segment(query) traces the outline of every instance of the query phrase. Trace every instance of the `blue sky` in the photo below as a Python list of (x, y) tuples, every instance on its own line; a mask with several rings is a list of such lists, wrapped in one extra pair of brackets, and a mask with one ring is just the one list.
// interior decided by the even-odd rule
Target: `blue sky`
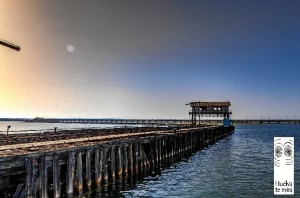
[[(299, 66), (300, 60), (300, 1), (92, 1), (43, 1), (31, 0), (24, 2), (0, 0), (1, 4), (0, 31), (1, 38), (9, 40), (21, 45), (22, 49), (18, 54), (1, 46), (0, 53), (1, 59), (5, 60), (0, 67), (6, 90), (1, 92), (2, 108), (1, 117), (125, 117), (136, 117), (145, 118), (160, 117), (183, 118), (188, 116), (188, 107), (183, 104), (193, 101), (232, 101), (233, 118), (287, 118), (300, 118)], [(69, 45), (73, 46), (75, 50), (67, 51)]]

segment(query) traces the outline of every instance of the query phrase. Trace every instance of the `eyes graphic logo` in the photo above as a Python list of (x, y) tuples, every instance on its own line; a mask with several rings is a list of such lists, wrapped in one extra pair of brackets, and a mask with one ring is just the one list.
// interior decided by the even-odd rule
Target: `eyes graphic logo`
[(294, 143), (292, 139), (291, 139), (286, 142), (283, 144), (281, 140), (282, 139), (277, 139), (274, 143), (274, 165), (278, 167), (280, 167), (281, 164), (288, 165), (294, 164), (293, 163), (294, 159), (293, 161), (294, 156), (293, 149), (292, 150)]

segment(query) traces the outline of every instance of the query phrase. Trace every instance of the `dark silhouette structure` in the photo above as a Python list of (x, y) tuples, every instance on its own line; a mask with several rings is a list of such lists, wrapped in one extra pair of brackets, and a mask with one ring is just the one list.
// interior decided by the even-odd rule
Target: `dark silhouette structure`
[(232, 113), (229, 109), (229, 106), (231, 106), (231, 104), (229, 101), (225, 102), (202, 102), (198, 101), (200, 102), (191, 102), (186, 105), (190, 105), (192, 109), (189, 113), (189, 114), (191, 117), (191, 123), (194, 125), (198, 124), (197, 123), (197, 117), (200, 125), (200, 121), (201, 117), (223, 117), (228, 120), (230, 120), (230, 117)]
[(20, 46), (14, 44), (9, 42), (2, 39), (0, 39), (0, 44), (4, 45), (5, 46), (15, 50), (20, 51)]

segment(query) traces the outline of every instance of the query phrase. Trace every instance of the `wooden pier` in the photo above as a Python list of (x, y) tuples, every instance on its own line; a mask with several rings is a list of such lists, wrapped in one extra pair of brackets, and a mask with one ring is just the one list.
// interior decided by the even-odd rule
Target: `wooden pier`
[(4, 135), (0, 136), (0, 142), (2, 143), (0, 147), (0, 197), (75, 197), (96, 188), (114, 184), (128, 178), (140, 177), (151, 174), (156, 174), (162, 169), (201, 149), (205, 146), (229, 135), (234, 132), (234, 127), (201, 127), (199, 126), (194, 128), (188, 127), (175, 127), (139, 128), (108, 130), (95, 130), (76, 132), (69, 131), (53, 133), (35, 134)]

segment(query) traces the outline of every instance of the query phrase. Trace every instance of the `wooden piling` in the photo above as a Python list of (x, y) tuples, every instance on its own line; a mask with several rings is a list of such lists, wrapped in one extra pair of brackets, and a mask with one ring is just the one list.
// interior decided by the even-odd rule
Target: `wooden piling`
[(101, 183), (102, 177), (103, 161), (103, 149), (96, 148), (95, 151), (95, 182), (98, 187)]
[(115, 147), (113, 146), (112, 145), (110, 151), (110, 155), (111, 165), (110, 163), (111, 167), (110, 165), (111, 173), (111, 177), (113, 181), (114, 181), (116, 177), (115, 168), (116, 168), (115, 165)]
[(127, 177), (128, 175), (128, 158), (127, 145), (125, 144), (124, 143), (123, 148), (124, 156), (123, 154), (124, 159), (124, 163), (123, 176)]
[(36, 197), (36, 193), (37, 191), (36, 187), (37, 173), (37, 159), (33, 158), (26, 158), (25, 160), (26, 178), (25, 192), (25, 196), (29, 198), (34, 197)]
[(182, 134), (179, 134), (178, 141), (178, 158), (181, 159), (182, 157)]
[(72, 196), (74, 191), (74, 178), (75, 162), (75, 152), (68, 152), (67, 161), (67, 175), (66, 182), (67, 188), (66, 192), (68, 196)]
[(118, 178), (122, 178), (123, 168), (123, 161), (122, 157), (123, 159), (122, 147), (123, 149), (122, 145), (119, 145), (117, 148), (117, 155), (118, 165), (117, 163), (118, 169)]
[(133, 176), (134, 172), (134, 156), (136, 156), (132, 153), (134, 152), (133, 148), (133, 144), (131, 142), (129, 145), (129, 169), (130, 169), (129, 171), (131, 176)]
[(158, 160), (159, 158), (158, 167), (159, 172), (162, 166), (162, 141), (160, 137), (158, 140)]
[(148, 156), (147, 157), (145, 145), (144, 143), (144, 148), (142, 154), (143, 158), (143, 162), (144, 170), (145, 173), (149, 170), (150, 166), (151, 153), (150, 152)]
[(86, 181), (87, 189), (90, 190), (91, 190), (91, 154), (92, 150), (90, 149), (89, 148), (86, 152)]
[(161, 144), (162, 144), (161, 147), (161, 159), (162, 157), (161, 162), (161, 166), (163, 167), (167, 164), (165, 163), (166, 161), (166, 154), (165, 150), (166, 144), (165, 146), (165, 141), (162, 137)]
[(153, 142), (152, 140), (149, 144), (149, 153), (150, 167), (151, 172), (154, 172), (155, 170), (155, 161), (154, 150), (153, 146), (155, 143), (155, 139)]
[(172, 158), (171, 161), (172, 163), (175, 162), (175, 158), (176, 152), (175, 154), (176, 150), (175, 152), (176, 139), (174, 136), (172, 139), (172, 155), (171, 153)]
[(59, 198), (61, 196), (61, 192), (60, 177), (60, 173), (59, 156), (56, 154), (54, 154), (53, 159), (53, 165), (52, 163), (53, 169), (53, 180), (54, 194), (54, 198)]
[(155, 148), (154, 146), (155, 150), (155, 168), (153, 169), (158, 170), (159, 168), (159, 149), (158, 140), (156, 137), (155, 142)]
[(141, 141), (139, 144), (139, 159), (140, 169), (140, 173), (143, 174), (144, 170), (144, 164), (143, 149), (143, 144)]
[(134, 147), (135, 151), (135, 161), (134, 159), (135, 167), (135, 173), (138, 174), (139, 172), (139, 144), (137, 143), (135, 143), (135, 149)]
[(47, 157), (43, 156), (40, 158), (39, 169), (39, 179), (40, 183), (39, 186), (39, 190), (40, 194), (39, 192), (40, 197), (47, 198), (48, 196), (47, 190), (48, 182), (47, 183), (48, 179), (48, 175), (46, 162), (46, 158)]
[(105, 183), (108, 183), (108, 148), (106, 147), (104, 147), (103, 162), (103, 179)]
[(82, 168), (83, 170), (82, 165), (82, 152), (80, 151), (79, 150), (76, 154), (76, 163), (77, 163), (76, 167), (76, 171), (77, 185), (77, 190), (79, 195), (81, 195), (83, 192), (83, 173)]

